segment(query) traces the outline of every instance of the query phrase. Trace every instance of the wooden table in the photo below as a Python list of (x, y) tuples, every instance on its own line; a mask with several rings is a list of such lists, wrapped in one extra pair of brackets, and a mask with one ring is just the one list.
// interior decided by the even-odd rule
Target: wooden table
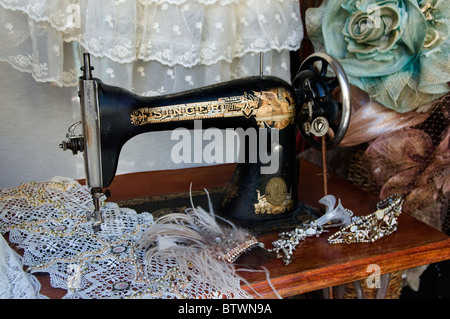
[[(367, 278), (373, 272), (368, 270), (368, 266), (374, 264), (379, 265), (381, 274), (389, 274), (397, 271), (450, 259), (450, 237), (406, 214), (400, 214), (398, 230), (390, 236), (371, 244), (331, 245), (327, 243), (327, 233), (318, 238), (308, 238), (292, 256), (296, 259), (286, 267), (280, 258), (265, 265), (270, 272), (271, 283), (282, 297), (286, 297)], [(211, 189), (225, 185), (234, 171), (234, 164), (209, 167), (195, 168), (180, 170), (139, 173), (117, 176), (110, 188), (112, 192), (111, 201), (117, 201), (154, 195), (181, 192), (185, 192), (189, 184), (193, 182), (193, 189), (200, 190), (204, 188)], [(379, 199), (335, 175), (328, 178), (328, 193), (340, 198), (344, 207), (351, 209), (355, 215), (365, 215), (373, 212)], [(301, 159), (299, 185), (299, 199), (306, 205), (320, 209), (318, 201), (323, 195), (322, 169)], [(266, 298), (277, 297), (267, 282), (265, 273), (240, 273), (260, 295)], [(277, 239), (277, 233), (260, 236), (260, 240), (270, 247), (272, 242)], [(252, 293), (249, 287), (243, 288)]]
[[(450, 237), (403, 212), (399, 218), (399, 223), (397, 231), (390, 235), (373, 243), (341, 244), (330, 245), (326, 242), (329, 235), (324, 234), (318, 238), (308, 238), (294, 254), (295, 260), (286, 267), (279, 259), (265, 266), (270, 270), (271, 280), (276, 290), (284, 297), (290, 296), (324, 288), (334, 286), (367, 278), (373, 272), (367, 267), (374, 264), (379, 266), (381, 274), (388, 274), (398, 271), (450, 259)], [(378, 199), (352, 184), (334, 176), (328, 180), (328, 193), (340, 198), (344, 207), (350, 209), (358, 216), (366, 215), (374, 211)], [(321, 169), (305, 161), (301, 161), (299, 199), (312, 207), (321, 207), (317, 202), (321, 197), (323, 191)], [(265, 297), (274, 297), (273, 291), (267, 283), (263, 275), (249, 274), (244, 276), (252, 285), (254, 289)], [(272, 234), (259, 239), (269, 245), (277, 237)]]
[[(269, 270), (271, 283), (283, 298), (364, 279), (372, 273), (367, 266), (377, 264), (381, 274), (389, 274), (397, 271), (450, 259), (450, 237), (404, 213), (399, 216), (398, 231), (374, 243), (366, 244), (345, 244), (331, 245), (327, 243), (328, 232), (318, 238), (310, 237), (299, 246), (293, 256), (295, 260), (286, 267), (280, 258), (263, 265)], [(112, 195), (109, 200), (114, 202), (163, 194), (185, 192), (192, 181), (193, 190), (211, 189), (224, 186), (233, 174), (235, 164), (225, 164), (216, 166), (129, 174), (117, 176), (110, 188)], [(352, 210), (355, 215), (365, 215), (374, 211), (378, 199), (354, 185), (335, 176), (328, 178), (328, 193), (340, 198), (344, 207)], [(320, 209), (318, 201), (323, 195), (322, 169), (304, 160), (300, 161), (299, 199), (306, 205)], [(256, 273), (240, 272), (239, 274), (264, 298), (275, 298), (276, 294), (267, 282), (265, 273)], [(42, 286), (42, 293), (52, 298), (60, 298), (66, 293), (61, 289), (55, 289), (50, 286), (48, 276), (39, 276)], [(260, 240), (270, 247), (272, 242), (277, 239), (277, 233), (260, 236)], [(247, 286), (242, 287), (253, 294), (252, 290)]]

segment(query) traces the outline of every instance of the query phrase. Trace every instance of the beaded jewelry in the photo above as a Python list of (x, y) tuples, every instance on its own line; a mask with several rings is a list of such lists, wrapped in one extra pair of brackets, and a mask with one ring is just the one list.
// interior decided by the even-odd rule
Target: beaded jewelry
[[(282, 258), (285, 264), (288, 265), (292, 260), (292, 255), (297, 245), (308, 237), (314, 236), (319, 237), (322, 233), (327, 231), (326, 228), (340, 226), (344, 226), (350, 224), (353, 212), (343, 207), (340, 201), (336, 207), (334, 207), (336, 201), (335, 197), (331, 195), (327, 195), (320, 200), (319, 202), (327, 206), (326, 213), (321, 217), (314, 221), (298, 226), (294, 230), (287, 232), (283, 232), (278, 235), (281, 238), (271, 243), (275, 247), (269, 251), (277, 253), (278, 258)], [(335, 224), (328, 224), (331, 222), (335, 222)]]
[[(344, 243), (349, 244), (354, 243), (373, 242), (392, 233), (397, 230), (398, 221), (397, 217), (401, 214), (404, 199), (399, 194), (395, 194), (377, 203), (377, 210), (373, 213), (363, 217), (353, 216), (352, 211), (343, 208), (340, 202), (333, 210), (335, 200), (332, 195), (327, 195), (318, 202), (327, 205), (327, 212), (317, 220), (298, 226), (294, 230), (287, 232), (283, 232), (279, 234), (280, 238), (271, 244), (275, 247), (269, 250), (276, 253), (279, 259), (281, 257), (287, 266), (292, 260), (292, 255), (297, 245), (308, 237), (314, 236), (318, 237), (323, 233), (327, 231), (326, 228), (339, 226), (343, 228), (331, 235), (328, 239), (328, 243), (333, 244)], [(329, 224), (330, 221), (335, 221), (340, 220), (340, 224)]]
[(260, 243), (255, 237), (250, 235), (248, 240), (228, 250), (224, 253), (219, 252), (217, 258), (220, 260), (224, 260), (230, 263), (234, 263), (241, 255), (250, 250), (254, 247), (260, 245)]
[(397, 218), (401, 213), (404, 200), (401, 195), (395, 194), (377, 203), (377, 210), (373, 213), (369, 215), (361, 217), (352, 217), (352, 223), (342, 229), (329, 237), (328, 240), (329, 244), (345, 243), (362, 243), (373, 242), (392, 233), (397, 230), (398, 220)]
[(275, 247), (269, 250), (276, 253), (278, 258), (282, 258), (286, 266), (292, 262), (292, 256), (293, 252), (298, 244), (302, 241), (306, 240), (306, 238), (310, 236), (314, 236), (319, 237), (322, 232), (324, 232), (324, 228), (320, 227), (313, 222), (309, 224), (301, 226), (297, 226), (294, 230), (287, 232), (283, 232), (279, 234), (280, 239), (277, 240), (271, 243)]

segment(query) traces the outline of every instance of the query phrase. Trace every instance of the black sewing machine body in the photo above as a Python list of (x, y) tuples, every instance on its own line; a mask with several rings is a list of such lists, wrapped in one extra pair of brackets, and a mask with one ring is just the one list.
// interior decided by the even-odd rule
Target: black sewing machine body
[[(233, 128), (249, 129), (257, 132), (257, 152), (264, 151), (272, 161), (252, 160), (253, 145), (246, 145), (245, 154), (241, 154), (233, 176), (228, 184), (222, 201), (218, 208), (219, 214), (236, 222), (261, 222), (285, 218), (296, 210), (298, 202), (297, 196), (298, 168), (296, 157), (296, 130), (308, 126), (313, 128), (306, 133), (314, 133), (314, 118), (336, 117), (338, 105), (334, 103), (331, 112), (327, 111), (330, 107), (327, 82), (322, 83), (321, 75), (311, 74), (312, 67), (308, 67), (306, 79), (301, 78), (297, 88), (278, 78), (267, 76), (256, 76), (239, 79), (179, 93), (155, 97), (142, 97), (121, 88), (104, 84), (101, 80), (92, 77), (89, 55), (85, 54), (83, 75), (80, 79), (80, 91), (83, 134), (75, 137), (73, 127), (69, 128), (68, 140), (60, 144), (64, 150), (71, 149), (75, 155), (79, 151), (83, 151), (88, 185), (92, 190), (96, 215), (95, 222), (97, 226), (102, 222), (98, 198), (104, 194), (103, 189), (111, 184), (116, 173), (121, 149), (126, 142), (138, 134), (156, 131), (165, 131), (179, 128), (194, 129), (196, 121), (201, 121), (203, 129), (212, 128), (224, 129)], [(313, 108), (315, 102), (329, 105), (321, 108)], [(261, 138), (265, 143), (263, 151), (259, 149)], [(300, 118), (303, 124), (297, 123)]]
[[(194, 129), (194, 120), (202, 120), (202, 129), (213, 128), (223, 129), (232, 128), (270, 128), (266, 121), (258, 121), (254, 113), (261, 112), (260, 103), (271, 103), (271, 98), (275, 98), (278, 90), (283, 91), (286, 96), (284, 101), (278, 102), (278, 104), (285, 103), (287, 108), (291, 108), (290, 112), (284, 116), (292, 123), (286, 127), (293, 126), (293, 121), (295, 106), (294, 93), (289, 85), (278, 78), (268, 77), (252, 77), (232, 81), (181, 93), (155, 97), (141, 97), (120, 88), (106, 85), (99, 80), (94, 78), (97, 90), (101, 123), (100, 128), (102, 155), (102, 181), (104, 187), (108, 187), (114, 178), (121, 148), (128, 140), (141, 133), (172, 130), (182, 127), (189, 129)], [(281, 138), (285, 143), (294, 142), (286, 136), (295, 134), (294, 130), (286, 130), (280, 129)], [(275, 93), (266, 98), (258, 98), (266, 92)], [(272, 112), (282, 113), (278, 109)], [(225, 90), (227, 98), (223, 96)]]

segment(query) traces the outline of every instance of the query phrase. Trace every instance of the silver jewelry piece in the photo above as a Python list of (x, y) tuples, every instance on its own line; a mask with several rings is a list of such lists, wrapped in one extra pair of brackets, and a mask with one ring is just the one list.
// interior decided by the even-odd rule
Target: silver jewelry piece
[(345, 243), (349, 244), (354, 243), (369, 242), (373, 242), (392, 233), (397, 230), (398, 221), (398, 217), (401, 213), (404, 200), (401, 195), (395, 194), (377, 203), (377, 210), (373, 213), (362, 217), (354, 216), (351, 210), (343, 208), (340, 201), (334, 209), (336, 201), (335, 196), (329, 195), (322, 198), (319, 202), (327, 206), (326, 213), (321, 217), (314, 221), (298, 226), (294, 230), (287, 232), (283, 232), (279, 234), (280, 238), (271, 244), (275, 247), (269, 251), (277, 253), (278, 258), (282, 258), (287, 266), (292, 260), (292, 255), (297, 245), (308, 237), (314, 236), (318, 237), (330, 227), (340, 227), (342, 228), (328, 238), (328, 243), (332, 244)]
[[(297, 245), (308, 237), (314, 236), (319, 237), (322, 233), (327, 231), (326, 228), (330, 227), (345, 226), (350, 224), (353, 213), (349, 210), (344, 208), (339, 200), (338, 204), (335, 208), (336, 201), (335, 197), (331, 195), (327, 195), (320, 200), (319, 202), (327, 206), (326, 212), (323, 216), (316, 220), (296, 227), (294, 230), (287, 232), (283, 232), (279, 234), (280, 238), (272, 243), (274, 248), (269, 250), (276, 253), (278, 258), (282, 258), (285, 264), (288, 265), (292, 260), (292, 255)], [(335, 224), (328, 224), (332, 222)]]
[(398, 217), (401, 213), (404, 200), (402, 196), (397, 194), (395, 194), (377, 203), (377, 209), (374, 213), (361, 217), (353, 217), (351, 223), (339, 231), (335, 233), (328, 238), (328, 242), (331, 244), (346, 243), (367, 243), (373, 242), (392, 233), (397, 230), (398, 221)]

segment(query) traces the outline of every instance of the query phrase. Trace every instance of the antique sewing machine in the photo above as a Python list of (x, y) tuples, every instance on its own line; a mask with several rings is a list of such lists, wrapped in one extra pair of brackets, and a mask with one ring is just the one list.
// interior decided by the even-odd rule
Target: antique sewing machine
[[(91, 189), (95, 210), (88, 213), (88, 219), (93, 220), (93, 225), (97, 230), (102, 221), (100, 198), (107, 193), (106, 188), (113, 182), (118, 164), (119, 155), (124, 144), (133, 137), (141, 133), (176, 129), (182, 127), (190, 130), (195, 129), (195, 121), (201, 121), (203, 129), (212, 128), (224, 129), (239, 128), (256, 132), (257, 140), (250, 141), (245, 147), (236, 166), (235, 172), (227, 186), (216, 212), (230, 220), (247, 225), (278, 221), (288, 218), (298, 210), (297, 188), (299, 172), (296, 155), (296, 130), (299, 129), (303, 137), (310, 145), (319, 148), (325, 143), (327, 149), (335, 147), (344, 137), (349, 123), (351, 102), (349, 85), (343, 69), (335, 59), (327, 55), (318, 53), (309, 56), (301, 65), (292, 85), (276, 77), (260, 75), (230, 81), (180, 93), (154, 97), (142, 97), (120, 88), (104, 84), (101, 80), (93, 77), (89, 54), (85, 53), (79, 87), (82, 121), (82, 134), (75, 134), (76, 123), (69, 128), (68, 138), (59, 145), (64, 150), (70, 149), (75, 154), (83, 151), (87, 184)], [(259, 155), (263, 150), (271, 162), (254, 156), (255, 150)], [(245, 143), (246, 136), (241, 136), (241, 142)]]

